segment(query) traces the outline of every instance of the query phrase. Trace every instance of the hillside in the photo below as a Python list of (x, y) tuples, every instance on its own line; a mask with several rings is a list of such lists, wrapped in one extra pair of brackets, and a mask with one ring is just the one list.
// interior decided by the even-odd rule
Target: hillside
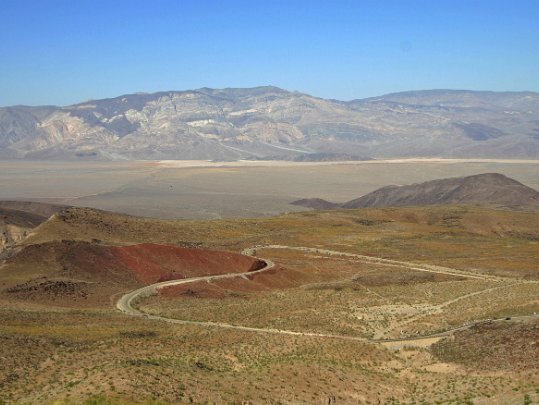
[(8, 248), (23, 240), (31, 231), (49, 218), (53, 214), (60, 211), (63, 207), (43, 203), (11, 201), (0, 201), (0, 259), (2, 253)]
[(406, 92), (347, 102), (314, 97), (307, 94), (267, 86), (244, 89), (208, 89), (123, 95), (116, 98), (90, 101), (65, 107), (50, 106), (38, 107), (17, 106), (0, 108), (0, 158), (93, 160), (144, 159), (209, 159), (213, 160), (274, 159), (325, 160), (329, 156), (348, 156), (354, 159), (369, 157), (415, 157), (419, 156), (539, 158), (539, 94), (530, 92), (509, 92), (505, 93), (441, 90)]
[(405, 186), (391, 186), (383, 188), (359, 198), (348, 202), (343, 205), (344, 208), (426, 205), (441, 204), (464, 204), (494, 206), (510, 208), (539, 208), (539, 192), (503, 175), (495, 173), (487, 173), (468, 177), (437, 180)]
[(56, 213), (61, 211), (68, 206), (38, 202), (30, 201), (7, 201), (3, 200), (5, 201), (0, 201), (0, 208), (7, 209), (19, 212), (23, 212), (36, 215), (45, 219)]
[(400, 186), (387, 186), (342, 204), (338, 204), (315, 198), (295, 201), (291, 204), (317, 209), (345, 208), (350, 209), (372, 207), (387, 207), (462, 204), (495, 207), (522, 210), (539, 210), (539, 192), (499, 173), (486, 173), (472, 176), (435, 180), (416, 184)]
[(263, 262), (252, 258), (234, 253), (148, 243), (125, 246), (114, 246), (78, 241), (61, 240), (46, 243), (27, 245), (7, 260), (0, 273), (0, 277), (3, 287), (0, 293), (0, 299), (48, 303), (59, 305), (106, 306), (110, 305), (109, 297), (113, 294), (143, 285), (164, 281), (198, 276), (248, 271), (257, 269), (263, 266)]
[[(420, 403), (485, 401), (489, 403), (523, 403), (509, 400), (515, 395), (534, 394), (537, 386), (537, 318), (516, 319), (538, 311), (539, 275), (537, 271), (539, 217), (535, 213), (448, 205), (444, 206), (348, 209), (291, 213), (275, 217), (200, 221), (160, 220), (118, 214), (86, 208), (68, 208), (35, 227), (0, 268), (0, 342), (0, 382), (3, 396), (13, 403), (54, 403), (65, 398), (80, 404), (94, 392), (129, 403), (156, 396), (172, 403), (238, 402), (237, 398), (266, 402), (307, 403), (340, 395), (339, 403), (357, 403), (358, 394), (383, 402)], [(137, 298), (133, 305), (148, 316), (130, 316), (115, 309), (120, 296), (155, 281), (254, 270), (261, 262), (237, 253), (241, 252), (268, 260), (278, 265), (266, 272), (225, 279), (197, 280), (159, 290), (157, 295)], [(421, 340), (417, 338), (480, 320), (502, 318), (455, 333), (455, 340), (436, 338)], [(474, 353), (473, 361), (465, 361), (468, 352)], [(383, 343), (376, 339), (401, 339)], [(90, 403), (108, 403), (98, 398)]]
[[(422, 208), (335, 210), (328, 213), (298, 213), (269, 218), (198, 221), (169, 221), (123, 215), (85, 208), (69, 208), (33, 229), (31, 235), (23, 240), (0, 268), (0, 301), (50, 304), (64, 306), (108, 306), (112, 295), (140, 286), (166, 280), (204, 275), (246, 271), (258, 268), (261, 263), (251, 258), (233, 253), (255, 245), (273, 243), (292, 246), (323, 246), (339, 250), (342, 240), (352, 236), (358, 240), (362, 253), (369, 255), (375, 252), (380, 255), (410, 260), (420, 250), (424, 259), (427, 251), (432, 262), (439, 260), (437, 244), (452, 245), (443, 235), (450, 235), (456, 245), (460, 252), (462, 239), (471, 237), (495, 243), (501, 254), (516, 243), (525, 244), (538, 239), (536, 214), (473, 208), (440, 206)], [(288, 263), (267, 274), (262, 274), (250, 280), (234, 280), (229, 282), (197, 283), (162, 291), (165, 295), (192, 294), (201, 297), (220, 297), (250, 291), (284, 288), (326, 280), (332, 273), (321, 273), (287, 256), (275, 257), (277, 264)], [(522, 258), (509, 263), (483, 262), (489, 258), (478, 251), (475, 266), (483, 267), (488, 263), (488, 270), (506, 274), (518, 271), (521, 276), (534, 279), (538, 276), (533, 269), (534, 257), (523, 251)], [(417, 241), (408, 240), (406, 244), (395, 244), (394, 238), (417, 234)], [(512, 238), (512, 244), (501, 245), (505, 238)], [(460, 265), (460, 255), (453, 258)], [(326, 242), (335, 239), (334, 246)]]

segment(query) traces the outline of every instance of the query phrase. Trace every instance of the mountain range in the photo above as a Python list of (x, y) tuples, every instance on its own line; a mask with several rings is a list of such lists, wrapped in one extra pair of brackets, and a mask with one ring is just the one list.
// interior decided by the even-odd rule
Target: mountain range
[(254, 88), (202, 89), (195, 90), (129, 94), (110, 99), (94, 100), (68, 106), (16, 106), (0, 108), (0, 159), (116, 160), (125, 159), (190, 159), (225, 160), (250, 159), (323, 160), (405, 157), (539, 158), (539, 92), (485, 92), (457, 90), (433, 90), (396, 93), (373, 98), (343, 101), (313, 97), (307, 94), (267, 86)]
[(319, 198), (303, 199), (292, 202), (292, 204), (309, 208), (326, 210), (340, 208), (354, 209), (358, 208), (377, 207), (422, 206), (429, 205), (460, 204), (524, 210), (539, 210), (539, 192), (515, 180), (498, 173), (486, 173), (472, 176), (449, 178), (408, 185), (399, 186), (393, 185), (383, 187), (365, 195), (342, 204), (330, 202)]

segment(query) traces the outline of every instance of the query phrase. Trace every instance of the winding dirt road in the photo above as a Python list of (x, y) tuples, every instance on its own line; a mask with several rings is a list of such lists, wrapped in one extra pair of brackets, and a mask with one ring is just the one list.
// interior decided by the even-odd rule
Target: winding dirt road
[[(232, 273), (220, 275), (206, 276), (166, 281), (143, 287), (123, 295), (116, 303), (117, 309), (129, 315), (176, 324), (183, 324), (230, 329), (260, 333), (338, 339), (376, 343), (403, 343), (440, 338), (449, 336), (456, 332), (468, 329), (475, 325), (486, 322), (503, 322), (508, 318), (501, 318), (476, 321), (437, 333), (391, 339), (371, 339), (353, 336), (308, 332), (303, 332), (270, 328), (260, 328), (217, 322), (183, 320), (148, 314), (132, 306), (137, 299), (157, 294), (159, 289), (172, 286), (204, 281), (210, 282), (216, 280), (236, 278), (240, 277), (245, 278), (250, 275), (264, 272), (276, 267), (272, 260), (257, 258), (264, 261), (266, 265), (258, 270), (241, 273)], [(430, 272), (484, 280), (501, 282), (509, 280), (489, 275), (476, 274), (446, 267), (419, 264), (335, 251), (323, 249), (277, 245), (265, 245), (244, 249), (241, 254), (254, 257), (258, 249), (289, 249), (328, 255), (353, 258), (366, 262), (407, 268), (411, 270)], [(441, 304), (445, 306), (456, 301), (508, 286), (504, 285), (470, 293)], [(511, 317), (514, 320), (538, 318), (539, 314)]]
[[(124, 295), (117, 301), (116, 306), (119, 310), (127, 314), (135, 316), (145, 316), (149, 317), (150, 316), (132, 307), (132, 304), (136, 299), (156, 295), (159, 289), (172, 286), (186, 284), (201, 281), (205, 281), (210, 282), (216, 280), (227, 279), (241, 277), (245, 278), (246, 276), (263, 272), (271, 269), (275, 267), (275, 265), (271, 260), (263, 259), (258, 259), (264, 261), (265, 265), (263, 268), (257, 270), (241, 273), (231, 273), (219, 275), (214, 275), (172, 280), (152, 284), (138, 289)], [(166, 320), (167, 318), (156, 317), (160, 319)]]
[(202, 281), (212, 282), (211, 281), (241, 277), (245, 278), (249, 275), (265, 272), (275, 267), (275, 265), (271, 260), (257, 258), (266, 262), (266, 266), (258, 270), (241, 273), (231, 273), (222, 275), (197, 277), (185, 279), (173, 280), (153, 284), (133, 291), (124, 295), (117, 301), (116, 306), (119, 310), (129, 315), (136, 316), (178, 324), (186, 324), (215, 327), (262, 333), (293, 335), (296, 336), (309, 336), (361, 341), (367, 341), (367, 339), (351, 336), (338, 335), (284, 330), (268, 328), (260, 328), (243, 326), (217, 322), (209, 322), (182, 320), (151, 315), (141, 311), (133, 306), (134, 302), (138, 299), (154, 295), (162, 288)]
[(400, 261), (350, 253), (316, 248), (287, 246), (281, 245), (261, 245), (242, 250), (242, 254), (250, 256), (255, 256), (258, 249), (281, 249), (294, 250), (342, 257), (347, 258), (353, 258), (363, 262), (379, 264), (396, 267), (404, 267), (410, 270), (443, 274), (491, 281), (504, 281), (504, 278), (489, 275), (479, 274), (464, 271), (440, 266)]

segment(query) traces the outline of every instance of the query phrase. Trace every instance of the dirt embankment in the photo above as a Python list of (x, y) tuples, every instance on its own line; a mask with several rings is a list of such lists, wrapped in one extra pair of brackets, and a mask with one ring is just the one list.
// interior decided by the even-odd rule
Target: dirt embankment
[(114, 255), (122, 261), (142, 284), (147, 285), (163, 281), (201, 276), (244, 272), (256, 270), (264, 267), (264, 261), (235, 253), (192, 248), (186, 248), (169, 245), (147, 244), (139, 244), (130, 246), (116, 247), (110, 247)]

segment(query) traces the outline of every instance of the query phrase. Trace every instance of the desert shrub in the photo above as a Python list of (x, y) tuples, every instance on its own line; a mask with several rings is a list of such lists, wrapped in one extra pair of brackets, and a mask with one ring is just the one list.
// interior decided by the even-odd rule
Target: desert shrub
[(85, 401), (85, 405), (112, 405), (112, 401), (108, 400), (104, 396), (100, 395), (93, 395)]
[(154, 331), (121, 331), (119, 332), (120, 336), (127, 338), (150, 338), (157, 337), (158, 333)]

